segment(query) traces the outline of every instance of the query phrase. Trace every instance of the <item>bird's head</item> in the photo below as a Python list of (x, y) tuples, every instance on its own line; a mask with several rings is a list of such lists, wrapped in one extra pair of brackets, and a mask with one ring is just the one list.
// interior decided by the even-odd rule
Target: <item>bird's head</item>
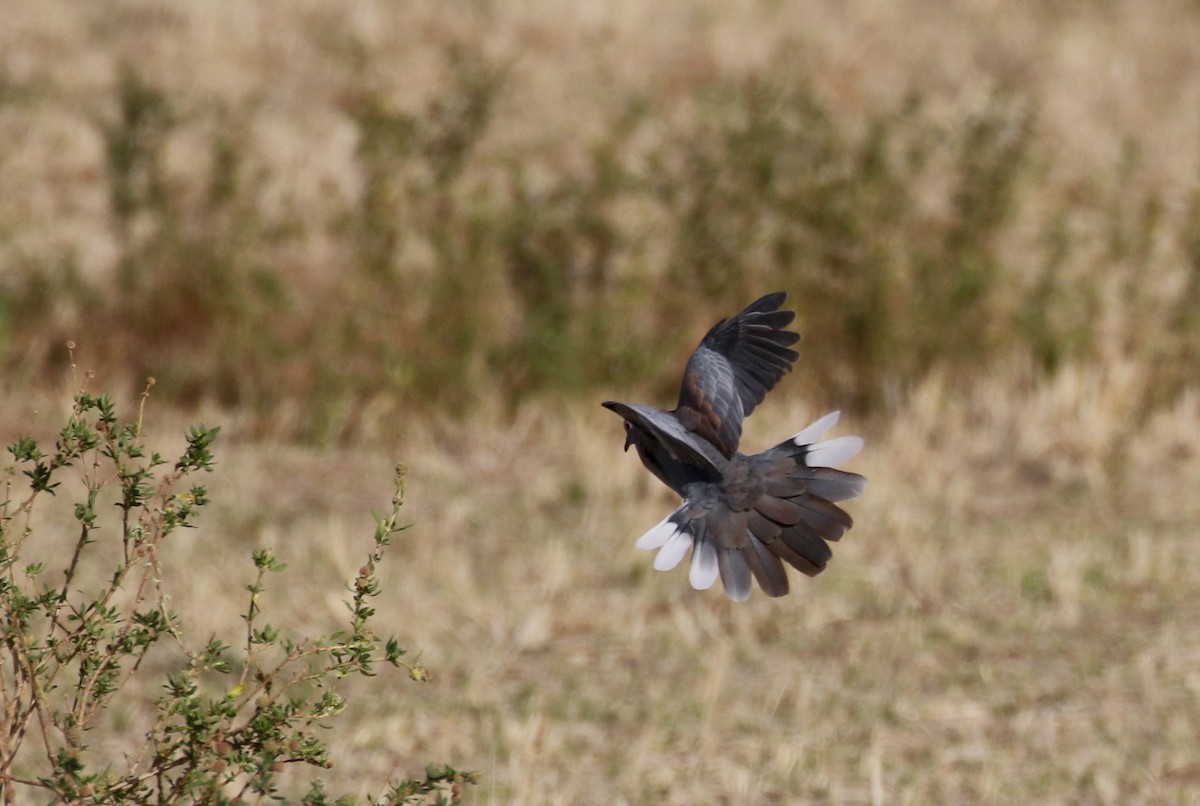
[(634, 444), (635, 440), (635, 433), (632, 424), (627, 420), (623, 423), (626, 436), (623, 449), (626, 453), (630, 446)]
[(601, 404), (606, 408), (613, 411), (619, 415), (623, 416), (623, 423), (625, 431), (625, 437), (624, 450), (626, 451), (637, 442), (637, 433), (629, 419), (625, 418), (620, 410), (624, 405), (613, 401), (608, 401)]

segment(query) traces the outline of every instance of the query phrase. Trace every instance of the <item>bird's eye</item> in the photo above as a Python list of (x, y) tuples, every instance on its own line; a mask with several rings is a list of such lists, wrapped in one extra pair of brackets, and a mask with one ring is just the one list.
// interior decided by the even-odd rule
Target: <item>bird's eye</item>
[(624, 428), (627, 434), (628, 433), (629, 433), (632, 427), (630, 422), (625, 420), (624, 424)]

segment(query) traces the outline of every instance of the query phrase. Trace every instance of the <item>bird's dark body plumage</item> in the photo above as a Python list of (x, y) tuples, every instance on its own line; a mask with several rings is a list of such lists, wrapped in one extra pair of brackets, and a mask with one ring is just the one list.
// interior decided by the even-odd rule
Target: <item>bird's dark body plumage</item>
[(861, 449), (861, 438), (843, 437), (823, 442), (816, 441), (837, 422), (837, 412), (822, 418), (792, 438), (751, 457), (738, 451), (744, 417), (753, 411), (799, 356), (791, 347), (800, 336), (784, 329), (794, 318), (793, 312), (777, 310), (787, 296), (781, 292), (759, 298), (732, 319), (720, 321), (708, 332), (686, 366), (677, 408), (671, 411), (609, 401), (602, 404), (625, 419), (626, 448), (633, 444), (646, 468), (684, 499), (682, 505), (638, 540), (638, 548), (660, 549), (654, 565), (662, 571), (674, 567), (694, 545), (690, 577), (693, 587), (709, 588), (719, 574), (730, 598), (740, 601), (749, 597), (752, 576), (769, 596), (783, 596), (789, 589), (783, 561), (810, 576), (820, 572), (832, 555), (827, 542), (839, 540), (853, 521), (835, 502), (859, 496), (867, 483), (864, 477), (832, 468)]

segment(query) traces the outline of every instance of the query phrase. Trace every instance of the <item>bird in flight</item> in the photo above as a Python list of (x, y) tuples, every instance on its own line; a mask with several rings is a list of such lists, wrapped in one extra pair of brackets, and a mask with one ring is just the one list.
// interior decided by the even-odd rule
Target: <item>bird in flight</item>
[(693, 589), (709, 589), (719, 576), (730, 599), (743, 602), (750, 596), (752, 576), (769, 597), (783, 596), (790, 590), (784, 561), (810, 577), (821, 572), (832, 555), (827, 541), (837, 541), (852, 525), (852, 518), (834, 503), (860, 496), (867, 483), (863, 476), (834, 468), (859, 453), (864, 441), (855, 435), (819, 441), (838, 421), (839, 412), (829, 413), (792, 437), (763, 452), (750, 456), (738, 452), (743, 422), (796, 361), (798, 334), (785, 329), (796, 315), (781, 308), (787, 293), (775, 292), (754, 301), (733, 318), (720, 321), (709, 330), (687, 363), (676, 408), (668, 411), (642, 405), (609, 401), (602, 404), (624, 419), (626, 451), (632, 444), (646, 468), (683, 499), (680, 506), (636, 541), (638, 549), (659, 550), (653, 566), (662, 572), (676, 567), (691, 548), (689, 579)]

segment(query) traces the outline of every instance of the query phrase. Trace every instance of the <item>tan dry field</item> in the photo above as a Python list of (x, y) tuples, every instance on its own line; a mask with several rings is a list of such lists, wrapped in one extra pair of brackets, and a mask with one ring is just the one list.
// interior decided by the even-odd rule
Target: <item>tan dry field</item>
[[(166, 454), (195, 419), (225, 426), (202, 525), (170, 545), (166, 572), (175, 604), (199, 642), (213, 632), (236, 644), (253, 547), (272, 546), (289, 570), (271, 579), (264, 605), (277, 622), (302, 633), (328, 632), (342, 618), (344, 590), (370, 545), (370, 510), (386, 505), (394, 463), (410, 466), (408, 517), (413, 524), (385, 560), (381, 620), (434, 676), (421, 685), (399, 674), (349, 692), (350, 709), (333, 734), (335, 788), (372, 793), (390, 776), (442, 761), (481, 774), (465, 803), (1189, 804), (1200, 801), (1200, 398), (1194, 388), (1143, 421), (1138, 399), (1160, 368), (1122, 350), (1122, 336), (1143, 323), (1106, 321), (1104, 359), (1044, 378), (1017, 359), (980, 367), (967, 382), (935, 373), (902, 389), (890, 409), (866, 419), (846, 416), (836, 433), (864, 433), (868, 448), (848, 467), (870, 477), (866, 496), (847, 505), (857, 522), (819, 578), (794, 577), (791, 596), (732, 604), (718, 591), (692, 592), (683, 571), (658, 575), (631, 543), (675, 502), (621, 445), (620, 423), (597, 404), (608, 397), (669, 404), (637, 389), (613, 389), (593, 401), (530, 400), (513, 414), (486, 408), (460, 420), (424, 415), (394, 441), (325, 450), (255, 439), (238, 411), (150, 412), (151, 442)], [(702, 76), (758, 64), (782, 41), (802, 41), (817, 83), (850, 116), (921, 81), (947, 109), (976, 103), (989, 82), (1010, 81), (1042, 103), (1044, 136), (1061, 140), (1062, 163), (1046, 168), (1072, 177), (1119, 153), (1127, 136), (1142, 138), (1150, 181), (1178, 200), (1193, 186), (1200, 147), (1200, 13), (1184, 2), (1053, 4), (979, 2), (666, 3), (105, 3), (105, 15), (64, 2), (21, 3), (0, 1), (0, 58), (9, 77), (43, 77), (85, 111), (121, 56), (174, 84), (240, 99), (264, 92), (259, 131), (286, 179), (279, 201), (321, 219), (325, 197), (339, 192), (352, 143), (323, 103), (351, 80), (313, 31), (352, 32), (377, 52), (390, 52), (394, 93), (421, 93), (420, 73), (438, 58), (431, 44), (458, 37), (517, 60), (511, 124), (489, 140), (489, 148), (535, 149), (598, 121), (593, 111), (648, 74), (665, 96)], [(4, 163), (3, 185), (40, 191), (1, 194), (2, 220), (23, 225), (3, 236), (31, 251), (63, 237), (84, 245), (82, 268), (103, 274), (113, 254), (95, 178), (98, 145), (70, 114), (38, 118), (52, 137), (20, 141), (21, 122), (2, 118), (23, 152)], [(766, 447), (837, 405), (803, 383), (804, 361), (747, 424), (745, 448)], [(51, 378), (39, 392), (0, 383), (0, 438), (55, 428), (63, 383)], [(128, 742), (159, 682), (148, 672), (114, 709), (114, 752)], [(324, 245), (317, 235), (298, 264), (320, 273)], [(805, 332), (805, 351), (820, 351), (822, 334)], [(663, 377), (681, 371), (671, 355)]]
[[(215, 503), (196, 530), (179, 534), (165, 556), (165, 581), (194, 638), (239, 641), (251, 547), (271, 546), (290, 568), (270, 581), (262, 603), (274, 622), (308, 636), (331, 631), (343, 616), (344, 587), (370, 546), (370, 510), (384, 505), (395, 460), (412, 467), (407, 515), (413, 524), (385, 560), (381, 621), (434, 675), (431, 683), (413, 683), (401, 672), (346, 689), (351, 706), (332, 734), (336, 784), (367, 795), (390, 776), (442, 760), (482, 775), (465, 803), (1189, 803), (1200, 790), (1200, 648), (1196, 478), (1200, 477), (1200, 400), (1194, 396), (1132, 431), (1118, 404), (1141, 382), (1134, 368), (1100, 374), (1072, 373), (1042, 388), (983, 383), (972, 400), (948, 401), (936, 379), (920, 387), (894, 419), (866, 424), (868, 448), (852, 465), (871, 479), (866, 497), (847, 506), (858, 521), (824, 574), (811, 580), (794, 575), (788, 598), (732, 604), (718, 591), (692, 592), (683, 572), (657, 574), (631, 541), (675, 504), (632, 456), (620, 453), (620, 424), (597, 406), (527, 407), (513, 420), (483, 414), (472, 424), (431, 424), (395, 448), (325, 451), (224, 440), (209, 487)], [(746, 446), (768, 445), (820, 412), (781, 389), (747, 428)], [(141, 673), (112, 710), (114, 754), (131, 740), (169, 664)], [(182, 422), (151, 427), (156, 444), (177, 448)]]

